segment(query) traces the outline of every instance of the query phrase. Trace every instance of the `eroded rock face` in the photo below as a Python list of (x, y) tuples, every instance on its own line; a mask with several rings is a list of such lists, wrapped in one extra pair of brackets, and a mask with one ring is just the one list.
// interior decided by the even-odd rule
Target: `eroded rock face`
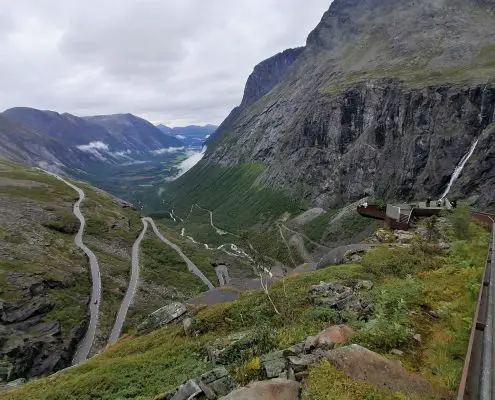
[[(28, 378), (46, 375), (64, 368), (70, 365), (72, 357), (78, 343), (84, 334), (85, 322), (75, 326), (73, 330), (67, 334), (63, 335), (59, 321), (47, 322), (41, 322), (44, 315), (53, 309), (53, 302), (42, 296), (36, 296), (26, 301), (9, 303), (5, 302), (0, 305), (0, 382), (7, 382), (20, 378)], [(46, 283), (39, 282), (41, 286), (27, 280), (27, 289), (35, 287), (43, 287)]]
[(4, 303), (0, 304), (0, 320), (1, 322), (10, 324), (16, 322), (21, 322), (27, 320), (27, 319), (37, 315), (41, 315), (45, 314), (53, 309), (53, 302), (52, 302), (46, 298), (41, 297), (37, 297), (28, 301), (16, 303)]
[(390, 360), (361, 346), (353, 344), (330, 351), (326, 355), (329, 361), (336, 367), (344, 371), (353, 379), (367, 381), (377, 386), (391, 391), (429, 396), (435, 396), (440, 394), (438, 390), (431, 385), (427, 380), (404, 369), (398, 361)]
[(235, 390), (223, 398), (223, 400), (295, 400), (299, 399), (300, 383), (291, 380), (279, 379), (274, 379), (267, 381), (255, 382), (245, 387)]
[(242, 102), (242, 106), (246, 106), (253, 103), (267, 93), (280, 82), (294, 62), (304, 49), (300, 47), (298, 48), (288, 49), (256, 65), (253, 71), (248, 78), (246, 83)]
[(177, 319), (186, 313), (187, 310), (185, 305), (181, 303), (175, 302), (167, 305), (155, 311), (146, 318), (138, 327), (139, 333), (148, 333), (154, 330), (164, 326)]
[[(457, 164), (476, 138), (480, 139), (474, 158), (465, 169), (452, 194), (467, 197), (474, 193), (473, 201), (480, 206), (492, 205), (495, 199), (493, 169), (495, 165), (494, 128), (495, 86), (484, 79), (468, 79), (468, 83), (449, 73), (449, 67), (464, 70), (475, 68), (487, 45), (495, 41), (493, 5), (475, 0), (457, 1), (450, 4), (420, 0), (411, 5), (408, 0), (384, 1), (373, 0), (349, 1), (334, 1), (318, 25), (308, 37), (307, 45), (277, 86), (250, 106), (242, 104), (234, 110), (215, 133), (216, 144), (209, 146), (205, 161), (222, 165), (249, 163), (264, 164), (267, 168), (262, 177), (263, 183), (275, 187), (281, 187), (309, 201), (316, 207), (329, 208), (341, 202), (356, 200), (367, 194), (382, 198), (422, 198), (440, 196)], [(481, 20), (473, 16), (472, 7), (482, 7), (487, 17)]]

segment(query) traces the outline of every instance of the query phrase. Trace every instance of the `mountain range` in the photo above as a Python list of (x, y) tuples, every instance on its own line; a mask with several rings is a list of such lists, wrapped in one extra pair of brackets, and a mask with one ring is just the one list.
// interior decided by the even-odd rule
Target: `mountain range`
[(164, 133), (149, 122), (131, 114), (120, 114), (85, 117), (79, 117), (66, 113), (61, 114), (53, 111), (45, 111), (24, 107), (15, 107), (0, 114), (0, 154), (5, 158), (33, 165), (41, 165), (70, 173), (79, 170), (85, 171), (101, 164), (117, 164), (121, 162), (151, 155), (153, 151), (165, 148), (184, 146), (184, 143), (172, 135)]
[[(74, 176), (95, 177), (102, 187), (112, 181), (126, 196), (145, 186), (149, 192), (133, 207), (79, 181), (73, 181), (87, 197), (76, 203), (85, 219), (84, 240), (100, 261), (102, 298), (91, 302), (87, 260), (75, 247), (74, 236), (82, 224), (72, 214), (76, 193), (71, 184), (39, 170), (0, 160), (0, 241), (3, 314), (0, 326), (0, 383), (46, 375), (66, 367), (82, 335), (92, 304), (99, 314), (93, 350), (103, 352), (85, 363), (45, 379), (37, 379), (7, 393), (8, 399), (162, 398), (221, 397), (237, 386), (249, 385), (226, 398), (261, 398), (248, 393), (269, 377), (283, 377), (260, 384), (273, 385), (266, 393), (277, 399), (374, 398), (456, 398), (479, 291), (490, 238), (487, 228), (471, 220), (469, 209), (462, 203), (439, 218), (407, 220), (408, 232), (378, 228), (379, 222), (356, 213), (356, 207), (366, 201), (379, 203), (443, 197), (466, 200), (473, 208), (495, 211), (495, 0), (334, 0), (303, 46), (285, 50), (256, 65), (246, 83), (242, 99), (218, 128), (210, 125), (175, 128), (150, 123), (130, 114), (83, 117), (19, 107), (0, 113), (0, 157), (59, 170)], [(160, 149), (203, 146), (199, 163), (175, 181), (164, 183), (188, 155)], [(111, 325), (128, 292), (131, 296), (129, 313), (124, 326), (125, 338), (107, 346)], [(144, 201), (154, 202), (157, 227), (145, 233), (151, 218), (142, 219)], [(197, 295), (208, 288), (191, 274), (196, 269), (222, 287)], [(128, 171), (100, 167), (129, 161)], [(174, 160), (168, 164), (158, 157), (154, 164), (147, 159), (158, 154)], [(138, 271), (135, 295), (132, 290), (135, 263)], [(286, 395), (281, 382), (292, 386), (293, 395)]]
[(253, 166), (257, 170), (256, 187), (283, 194), (312, 206), (331, 208), (369, 196), (377, 198), (407, 200), (440, 196), (448, 185), (454, 169), (475, 142), (477, 147), (449, 195), (456, 198), (468, 198), (473, 205), (483, 208), (494, 206), (493, 143), (495, 96), (495, 51), (492, 12), (493, 2), (485, 0), (441, 0), (434, 2), (420, 1), (413, 4), (404, 0), (343, 0), (334, 2), (308, 37), (305, 46), (283, 51), (257, 65), (247, 80), (241, 104), (232, 111), (218, 128), (212, 125), (171, 128), (161, 124), (157, 126), (130, 114), (84, 117), (20, 107), (0, 113), (0, 155), (17, 161), (48, 166), (72, 173), (86, 172), (100, 165), (131, 161), (163, 148), (200, 147), (207, 140), (208, 149), (201, 163), (177, 182), (179, 193), (171, 186), (165, 202), (192, 205), (200, 196), (189, 193), (188, 186), (195, 188), (197, 176), (211, 187), (224, 185), (214, 169)]
[[(439, 197), (445, 189), (456, 166), (477, 140), (476, 150), (449, 194), (453, 198), (465, 198), (478, 208), (494, 207), (495, 203), (495, 115), (495, 41), (493, 1), (467, 0), (411, 1), (399, 0), (341, 0), (333, 2), (317, 26), (309, 35), (305, 47), (286, 50), (258, 64), (247, 81), (242, 102), (229, 115), (209, 140), (207, 153), (202, 161), (169, 190), (180, 190), (169, 199), (170, 204), (193, 203), (198, 200), (185, 186), (194, 187), (207, 176), (222, 176), (224, 171), (257, 165), (256, 187), (278, 191), (317, 207), (332, 208), (368, 196), (383, 199), (407, 200)], [(223, 179), (208, 181), (208, 188), (223, 187)]]
[(214, 133), (218, 126), (209, 124), (202, 126), (195, 125), (191, 125), (183, 127), (177, 127), (171, 128), (162, 124), (156, 126), (164, 133), (175, 137), (183, 142), (187, 146), (200, 146)]

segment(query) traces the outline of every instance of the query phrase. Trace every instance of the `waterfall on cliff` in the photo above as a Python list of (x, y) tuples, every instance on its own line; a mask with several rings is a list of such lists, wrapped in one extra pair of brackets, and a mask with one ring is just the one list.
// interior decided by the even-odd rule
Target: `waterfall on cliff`
[(452, 186), (461, 174), (464, 167), (474, 152), (478, 143), (479, 139), (479, 138), (474, 141), (469, 150), (463, 157), (459, 163), (457, 165), (451, 177), (446, 189), (443, 194), (442, 193), (441, 199), (443, 199), (447, 196), (450, 191)]

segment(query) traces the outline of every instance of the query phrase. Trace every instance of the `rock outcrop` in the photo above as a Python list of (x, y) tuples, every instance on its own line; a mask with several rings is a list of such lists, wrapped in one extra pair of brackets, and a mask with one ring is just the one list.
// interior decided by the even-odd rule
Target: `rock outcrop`
[(210, 362), (214, 365), (220, 364), (221, 365), (228, 365), (231, 361), (231, 354), (236, 353), (236, 349), (243, 349), (244, 352), (249, 351), (250, 347), (255, 343), (251, 332), (246, 331), (244, 332), (238, 332), (216, 340), (208, 347), (208, 355)]
[(379, 387), (389, 391), (428, 396), (439, 396), (439, 391), (435, 388), (424, 378), (409, 372), (402, 367), (399, 361), (390, 360), (359, 345), (351, 345), (336, 349), (327, 353), (328, 360), (336, 367), (344, 371), (353, 379), (367, 381)]
[[(21, 378), (29, 378), (48, 374), (64, 368), (70, 365), (73, 354), (80, 340), (84, 334), (85, 320), (78, 325), (68, 334), (63, 335), (59, 321), (43, 322), (42, 318), (53, 309), (54, 303), (45, 296), (35, 296), (28, 300), (16, 302), (1, 302), (0, 307), (0, 383), (4, 383)], [(33, 293), (44, 294), (43, 287), (49, 284), (43, 281), (28, 281), (26, 291), (28, 296)]]
[(360, 290), (369, 290), (372, 286), (372, 282), (368, 281), (358, 281), (354, 288), (337, 283), (329, 282), (320, 282), (320, 284), (311, 286), (309, 292), (309, 297), (314, 305), (319, 306), (327, 307), (339, 310), (347, 309), (355, 311), (365, 318), (374, 313), (374, 304), (363, 298), (360, 294)]
[(222, 398), (225, 400), (252, 400), (256, 399), (263, 400), (298, 400), (299, 396), (300, 384), (292, 380), (278, 379), (274, 379), (272, 380), (255, 382), (247, 386), (236, 390)]
[(196, 378), (187, 381), (175, 389), (155, 397), (155, 400), (187, 400), (195, 398), (200, 395), (204, 395), (208, 399), (214, 400), (231, 392), (237, 387), (237, 383), (224, 367), (220, 367), (207, 372)]
[(173, 302), (155, 311), (148, 316), (138, 327), (138, 332), (142, 334), (147, 333), (164, 326), (177, 319), (186, 313), (187, 310), (185, 305), (177, 302)]

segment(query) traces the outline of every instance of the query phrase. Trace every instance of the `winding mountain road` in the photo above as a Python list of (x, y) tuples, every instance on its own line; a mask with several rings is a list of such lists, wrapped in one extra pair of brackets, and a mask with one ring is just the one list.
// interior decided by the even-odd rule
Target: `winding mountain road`
[(113, 344), (117, 342), (120, 336), (127, 313), (136, 291), (139, 279), (139, 256), (140, 246), (148, 227), (148, 222), (144, 217), (142, 220), (143, 225), (143, 229), (134, 243), (132, 249), (131, 276), (130, 275), (129, 284), (126, 293), (122, 302), (113, 327), (107, 344)]
[(151, 218), (147, 217), (142, 218), (143, 228), (133, 245), (132, 252), (131, 274), (128, 287), (118, 313), (108, 341), (109, 345), (116, 343), (119, 339), (126, 316), (135, 294), (138, 285), (139, 277), (139, 255), (141, 243), (147, 231), (148, 225), (149, 224), (159, 239), (166, 244), (174, 249), (185, 262), (190, 272), (200, 278), (209, 289), (214, 289), (213, 285), (199, 269), (182, 251), (179, 246), (176, 245), (162, 235)]
[(179, 247), (170, 241), (162, 235), (151, 218), (147, 217), (142, 220), (147, 221), (151, 226), (154, 232), (160, 240), (169, 246), (173, 248), (186, 263), (189, 270), (204, 282), (209, 289), (213, 289), (214, 285), (206, 278), (196, 265), (185, 255)]
[(98, 322), (100, 299), (101, 301), (101, 279), (98, 261), (95, 255), (83, 242), (83, 236), (85, 225), (85, 219), (80, 210), (80, 205), (85, 198), (85, 194), (83, 190), (64, 179), (58, 175), (49, 171), (43, 170), (46, 173), (63, 182), (77, 192), (79, 197), (73, 207), (73, 214), (80, 222), (79, 229), (74, 240), (75, 245), (83, 251), (87, 256), (90, 262), (92, 285), (91, 299), (89, 304), (90, 318), (89, 325), (84, 337), (80, 343), (72, 361), (73, 366), (87, 359), (91, 350), (95, 336)]

